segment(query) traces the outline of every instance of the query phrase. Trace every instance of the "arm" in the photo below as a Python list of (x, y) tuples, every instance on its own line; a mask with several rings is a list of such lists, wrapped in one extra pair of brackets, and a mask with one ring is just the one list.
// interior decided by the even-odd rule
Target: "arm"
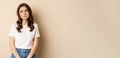
[(15, 41), (14, 37), (10, 37), (10, 40), (9, 41), (11, 50), (15, 56), (16, 58), (20, 58), (20, 56), (17, 51), (15, 47)]
[(40, 37), (35, 37), (34, 40), (33, 46), (27, 58), (32, 58), (32, 57), (35, 53), (37, 49), (39, 38)]

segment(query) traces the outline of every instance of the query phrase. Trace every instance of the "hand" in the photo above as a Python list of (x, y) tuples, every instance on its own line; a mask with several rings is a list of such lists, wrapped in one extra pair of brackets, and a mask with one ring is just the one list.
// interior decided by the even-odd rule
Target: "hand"
[(16, 57), (19, 58), (21, 57)]
[(33, 57), (27, 56), (27, 58), (31, 58)]
[(22, 58), (19, 56), (17, 57), (15, 58)]

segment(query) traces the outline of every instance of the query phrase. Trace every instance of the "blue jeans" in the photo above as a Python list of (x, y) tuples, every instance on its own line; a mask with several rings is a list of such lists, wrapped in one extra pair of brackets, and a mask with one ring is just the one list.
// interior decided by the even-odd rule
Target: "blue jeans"
[[(31, 50), (32, 49), (22, 49), (16, 48), (18, 53), (19, 54), (21, 58), (27, 58), (27, 57), (29, 54)], [(11, 58), (16, 58), (14, 54), (13, 55), (12, 53)], [(35, 53), (32, 57), (32, 58), (36, 58)]]

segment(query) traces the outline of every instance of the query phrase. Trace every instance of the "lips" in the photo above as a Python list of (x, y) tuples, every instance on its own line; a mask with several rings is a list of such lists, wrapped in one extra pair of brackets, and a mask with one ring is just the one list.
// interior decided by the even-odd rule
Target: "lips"
[(24, 16), (22, 17), (26, 17), (28, 16)]

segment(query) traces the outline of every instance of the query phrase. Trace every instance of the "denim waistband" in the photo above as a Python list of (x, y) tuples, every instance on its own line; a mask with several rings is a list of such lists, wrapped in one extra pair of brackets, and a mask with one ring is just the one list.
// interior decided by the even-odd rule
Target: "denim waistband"
[(16, 48), (18, 52), (28, 53), (32, 50), (30, 49), (26, 49)]
[(32, 50), (30, 49), (26, 49), (16, 48), (18, 51), (18, 49), (21, 50)]

